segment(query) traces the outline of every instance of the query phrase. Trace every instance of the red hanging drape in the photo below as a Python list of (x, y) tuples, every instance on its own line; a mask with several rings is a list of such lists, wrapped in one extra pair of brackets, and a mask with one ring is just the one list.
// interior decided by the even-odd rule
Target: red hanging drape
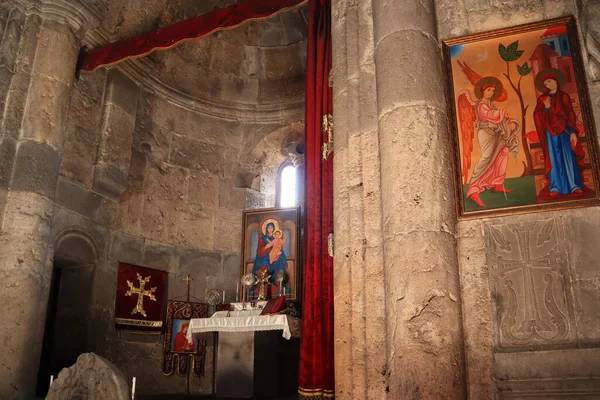
[(82, 53), (78, 61), (77, 71), (92, 71), (100, 67), (106, 67), (115, 65), (127, 59), (143, 57), (156, 50), (163, 50), (171, 48), (185, 41), (202, 38), (220, 30), (231, 29), (251, 20), (267, 19), (283, 11), (299, 6), (308, 0), (248, 0), (222, 9), (217, 10), (186, 20), (131, 38), (115, 42), (103, 47)]
[(306, 85), (306, 153), (305, 157), (306, 173), (305, 233), (302, 310), (302, 334), (300, 356), (299, 391), (301, 398), (334, 397), (333, 287), (333, 259), (328, 253), (328, 235), (333, 232), (333, 153), (324, 160), (321, 148), (322, 144), (328, 141), (328, 133), (324, 126), (324, 118), (331, 123), (332, 107), (332, 89), (329, 84), (329, 76), (331, 69), (331, 15), (330, 0), (311, 0), (309, 4), (307, 70)]

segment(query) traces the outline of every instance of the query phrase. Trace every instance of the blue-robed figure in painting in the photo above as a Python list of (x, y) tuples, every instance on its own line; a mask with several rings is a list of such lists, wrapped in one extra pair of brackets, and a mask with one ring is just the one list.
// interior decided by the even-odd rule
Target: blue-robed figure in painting
[(568, 197), (582, 197), (590, 190), (584, 186), (581, 171), (583, 159), (585, 155), (579, 139), (575, 115), (570, 96), (560, 89), (566, 81), (561, 71), (553, 68), (549, 68), (540, 72), (536, 78), (536, 85), (543, 94), (539, 96), (534, 114), (536, 129), (541, 143), (544, 156), (547, 184), (539, 194), (537, 201), (550, 200)]
[(256, 276), (261, 269), (266, 268), (271, 276), (270, 280), (273, 285), (279, 285), (275, 280), (277, 275), (280, 271), (284, 273), (283, 285), (287, 284), (287, 270), (288, 264), (284, 248), (288, 237), (287, 232), (283, 237), (281, 229), (279, 229), (277, 221), (270, 220), (263, 224), (262, 236), (258, 240), (257, 248), (252, 273)]

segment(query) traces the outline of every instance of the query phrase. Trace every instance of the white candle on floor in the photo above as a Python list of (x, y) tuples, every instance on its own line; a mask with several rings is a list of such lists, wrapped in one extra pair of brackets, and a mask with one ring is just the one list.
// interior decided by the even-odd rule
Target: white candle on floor
[(52, 385), (53, 381), (53, 375), (51, 375), (50, 378), (50, 387)]
[(136, 399), (135, 398), (135, 393), (136, 381), (136, 377), (133, 377), (132, 382), (132, 400)]
[(236, 282), (236, 302), (239, 302), (239, 282)]
[(223, 296), (222, 303), (225, 304), (225, 290), (223, 290)]

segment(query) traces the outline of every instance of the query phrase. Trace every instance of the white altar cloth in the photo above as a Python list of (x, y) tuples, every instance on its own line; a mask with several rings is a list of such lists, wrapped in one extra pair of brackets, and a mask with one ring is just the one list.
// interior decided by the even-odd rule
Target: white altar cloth
[[(251, 309), (251, 303), (247, 302), (245, 304), (242, 302), (235, 302), (230, 304), (231, 309), (236, 311), (243, 310), (247, 310)], [(267, 303), (266, 299), (263, 301), (256, 301), (255, 303), (256, 305), (254, 309), (260, 309), (262, 310)]]
[(300, 319), (282, 314), (274, 314), (261, 316), (262, 309), (253, 309), (251, 310), (241, 310), (228, 312), (231, 316), (227, 317), (228, 311), (222, 311), (216, 312), (211, 318), (199, 318), (191, 319), (187, 334), (188, 341), (191, 341), (194, 334), (206, 332), (246, 332), (259, 331), (282, 330), (282, 336), (288, 340), (292, 337), (296, 338), (300, 337)]

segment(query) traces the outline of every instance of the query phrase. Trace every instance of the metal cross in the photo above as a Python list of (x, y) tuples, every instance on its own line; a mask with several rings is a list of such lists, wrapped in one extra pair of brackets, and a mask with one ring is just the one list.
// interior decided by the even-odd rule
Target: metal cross
[(189, 272), (183, 280), (186, 281), (186, 302), (189, 302), (189, 283), (194, 279), (189, 277)]
[(268, 270), (266, 268), (265, 269), (261, 269), (258, 273), (256, 282), (259, 287), (259, 292), (257, 300), (264, 300), (266, 299), (269, 280), (272, 276), (268, 274)]
[(131, 296), (137, 293), (138, 297), (136, 307), (132, 310), (131, 315), (139, 313), (145, 317), (147, 317), (146, 313), (143, 307), (144, 296), (147, 296), (151, 301), (156, 301), (156, 298), (153, 293), (156, 291), (157, 287), (154, 287), (149, 290), (145, 290), (145, 284), (149, 282), (152, 276), (148, 276), (144, 278), (137, 272), (137, 278), (140, 284), (139, 288), (134, 287), (133, 283), (128, 280), (127, 279), (127, 283), (130, 289), (125, 293), (125, 296)]

